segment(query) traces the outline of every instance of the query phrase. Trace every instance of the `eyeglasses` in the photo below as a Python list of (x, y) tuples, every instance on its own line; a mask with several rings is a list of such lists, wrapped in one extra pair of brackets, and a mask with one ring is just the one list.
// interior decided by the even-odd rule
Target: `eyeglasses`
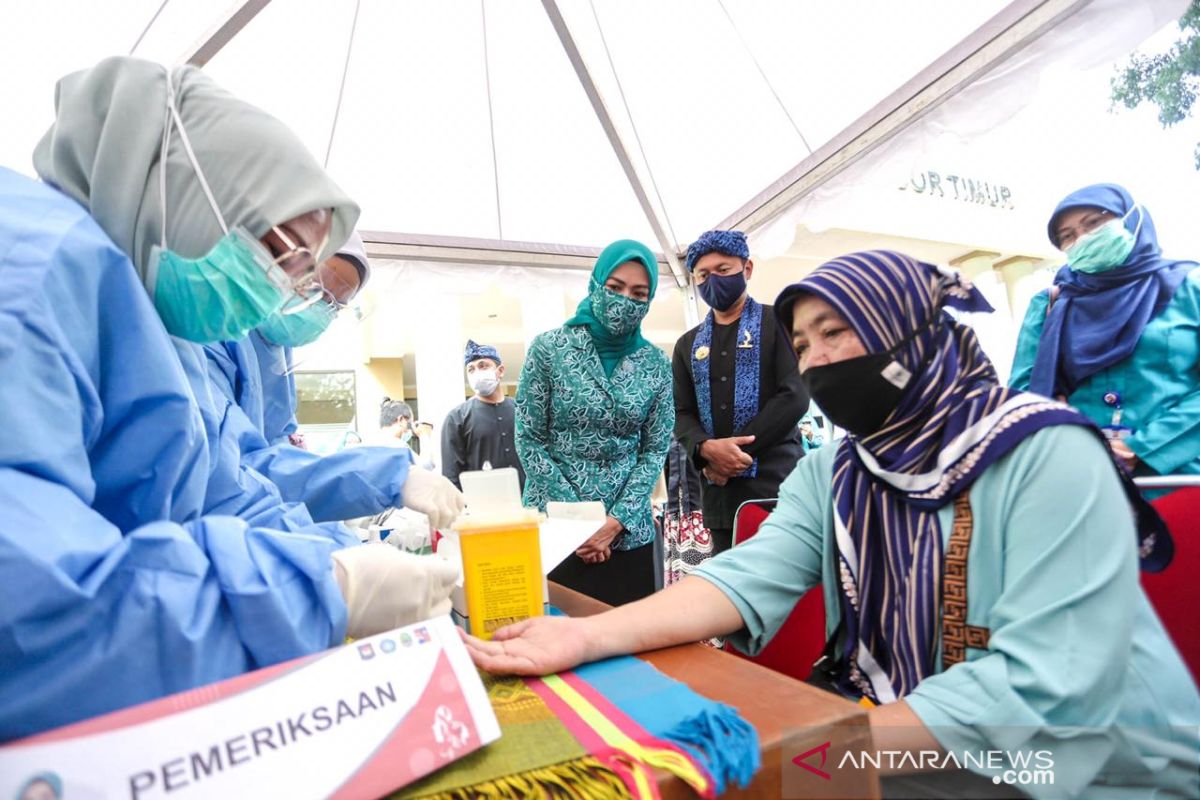
[(271, 229), (288, 250), (273, 259), (274, 263), (282, 268), (290, 276), (300, 276), (292, 278), (293, 297), (286, 301), (280, 313), (286, 315), (298, 313), (329, 295), (336, 313), (342, 306), (326, 289), (319, 273), (317, 255), (323, 251), (328, 244), (329, 234), (326, 235), (314, 253), (312, 249), (296, 242), (281, 228), (275, 224)]
[(1072, 228), (1065, 227), (1057, 229), (1055, 233), (1058, 239), (1058, 248), (1062, 251), (1068, 250), (1080, 237), (1093, 232), (1109, 221), (1118, 217), (1106, 210), (1097, 210), (1083, 216), (1076, 227)]

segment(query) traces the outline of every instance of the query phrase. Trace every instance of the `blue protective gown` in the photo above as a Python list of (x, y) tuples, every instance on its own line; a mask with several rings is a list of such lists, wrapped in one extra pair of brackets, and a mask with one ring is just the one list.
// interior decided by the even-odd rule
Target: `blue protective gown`
[(298, 428), (295, 412), (296, 394), (294, 374), (291, 368), (291, 349), (269, 343), (257, 332), (252, 332), (245, 340), (205, 346), (211, 376), (222, 393), (237, 405), (270, 446), (285, 442)]
[(345, 636), (346, 609), (331, 569), (331, 553), (342, 544), (315, 529), (303, 507), (282, 505), (271, 484), (230, 458), (229, 404), (196, 403), (185, 371), (204, 370), (203, 355), (189, 344), (175, 350), (132, 265), (80, 205), (45, 185), (0, 168), (0, 269), (5, 289), (0, 295), (0, 404), (6, 423), (0, 442), (0, 742), (327, 648)]
[(387, 508), (403, 506), (403, 486), (413, 459), (409, 448), (357, 447), (323, 457), (289, 444), (287, 433), (294, 429), (294, 383), (286, 373), (290, 354), (253, 333), (247, 339), (204, 347), (209, 364), (208, 374), (215, 391), (235, 404), (233, 413), (240, 418), (238, 440), (241, 463), (275, 483), (285, 500), (304, 503), (314, 519), (326, 521), (349, 519), (377, 514)]
[(291, 531), (302, 530), (327, 536), (343, 547), (359, 544), (358, 538), (339, 522), (315, 523), (303, 503), (285, 501), (276, 484), (242, 460), (242, 447), (247, 438), (257, 438), (259, 434), (239, 408), (214, 386), (209, 376), (208, 361), (203, 346), (176, 338), (172, 339), (201, 414), (210, 452), (219, 454), (210, 473), (203, 513), (229, 514), (240, 517), (253, 525)]
[[(290, 435), (297, 431), (296, 407), (297, 397), (292, 361), (292, 349), (267, 342), (258, 332), (253, 332), (247, 339), (251, 344), (257, 358), (263, 422), (261, 428), (268, 443), (273, 445), (286, 441)], [(243, 394), (249, 402), (249, 391)]]

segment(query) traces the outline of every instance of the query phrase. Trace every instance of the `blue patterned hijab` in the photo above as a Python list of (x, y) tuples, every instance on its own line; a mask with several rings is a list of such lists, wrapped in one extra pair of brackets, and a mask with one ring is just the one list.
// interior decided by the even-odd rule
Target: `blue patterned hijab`
[[(887, 703), (910, 693), (921, 680), (936, 671), (943, 553), (937, 510), (965, 491), (990, 466), (1034, 432), (1050, 425), (1073, 424), (1096, 430), (1089, 420), (1062, 403), (1003, 387), (972, 331), (942, 311), (947, 305), (967, 312), (992, 310), (978, 290), (955, 274), (892, 251), (852, 253), (827, 263), (781, 293), (774, 306), (790, 338), (793, 306), (801, 295), (816, 295), (837, 310), (857, 333), (869, 353), (882, 353), (909, 339), (894, 358), (914, 375), (897, 408), (878, 431), (863, 437), (849, 436), (840, 443), (835, 459), (833, 485), (842, 617), (845, 627), (843, 690)], [(1130, 500), (1148, 509), (1129, 481)]]
[(1047, 224), (1050, 241), (1057, 246), (1056, 225), (1064, 211), (1084, 207), (1096, 207), (1125, 218), (1126, 229), (1137, 234), (1134, 248), (1121, 267), (1094, 275), (1061, 267), (1053, 281), (1059, 293), (1045, 320), (1031, 377), (1030, 390), (1048, 396), (1070, 396), (1082, 381), (1131, 355), (1149, 321), (1161, 313), (1196, 262), (1163, 259), (1150, 213), (1122, 187), (1114, 184), (1096, 184), (1074, 191), (1059, 203)]

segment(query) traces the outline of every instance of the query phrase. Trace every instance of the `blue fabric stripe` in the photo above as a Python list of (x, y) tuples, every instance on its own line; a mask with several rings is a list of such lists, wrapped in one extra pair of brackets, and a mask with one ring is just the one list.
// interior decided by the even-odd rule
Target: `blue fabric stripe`
[(717, 795), (732, 781), (745, 788), (761, 765), (761, 753), (757, 732), (734, 708), (703, 697), (684, 684), (664, 675), (651, 665), (639, 659), (623, 656), (578, 667), (575, 672), (652, 735), (684, 748), (702, 764), (713, 778)]

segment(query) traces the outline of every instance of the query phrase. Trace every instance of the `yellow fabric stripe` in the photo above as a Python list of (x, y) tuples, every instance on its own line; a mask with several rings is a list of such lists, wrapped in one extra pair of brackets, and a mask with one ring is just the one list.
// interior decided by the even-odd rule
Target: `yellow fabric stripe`
[(660, 796), (647, 768), (639, 763), (635, 762), (631, 764), (631, 770), (636, 787), (636, 796), (640, 798), (645, 798), (648, 800), (654, 800)]
[(556, 675), (542, 677), (543, 682), (577, 713), (607, 744), (624, 752), (644, 763), (665, 769), (683, 780), (701, 793), (706, 793), (709, 789), (708, 777), (688, 758), (673, 750), (644, 747), (632, 739), (572, 687)]

